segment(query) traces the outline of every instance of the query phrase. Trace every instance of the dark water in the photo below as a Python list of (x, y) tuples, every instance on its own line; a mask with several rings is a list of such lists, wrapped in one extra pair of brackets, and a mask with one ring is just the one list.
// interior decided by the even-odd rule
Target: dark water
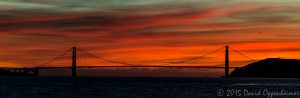
[(279, 92), (282, 90), (291, 93), (300, 91), (300, 79), (235, 79), (213, 78), (131, 78), (119, 78), (97, 77), (82, 77), (78, 78), (78, 86), (74, 87), (72, 84), (71, 78), (67, 77), (0, 77), (0, 92), (1, 98), (71, 98), (213, 98), (222, 96), (223, 97), (229, 98), (233, 97), (242, 98), (246, 97), (251, 98), (300, 98), (300, 95), (282, 95), (274, 96), (260, 95), (254, 96), (249, 95), (249, 92), (257, 92), (261, 91), (261, 95), (266, 89), (269, 92)]

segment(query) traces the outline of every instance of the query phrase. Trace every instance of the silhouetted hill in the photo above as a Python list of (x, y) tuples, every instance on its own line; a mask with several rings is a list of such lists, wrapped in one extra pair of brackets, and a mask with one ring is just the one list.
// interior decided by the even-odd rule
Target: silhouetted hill
[(235, 69), (230, 75), (230, 77), (256, 77), (273, 78), (300, 78), (300, 60), (292, 59), (288, 59), (272, 58), (268, 58), (263, 60), (249, 64), (241, 68)]

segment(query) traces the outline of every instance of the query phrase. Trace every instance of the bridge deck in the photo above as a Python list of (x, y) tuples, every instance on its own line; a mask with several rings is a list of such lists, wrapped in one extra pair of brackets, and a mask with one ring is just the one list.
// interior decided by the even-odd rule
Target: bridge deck
[[(129, 68), (204, 68), (219, 69), (223, 69), (226, 67), (218, 66), (78, 66), (75, 68), (110, 68), (119, 67), (123, 68), (121, 67), (126, 68), (126, 67)], [(71, 67), (26, 67), (30, 69), (32, 68), (45, 69), (64, 69), (73, 68)], [(7, 68), (3, 67), (3, 69), (24, 69), (22, 68)], [(231, 69), (239, 68), (241, 67), (228, 67)]]

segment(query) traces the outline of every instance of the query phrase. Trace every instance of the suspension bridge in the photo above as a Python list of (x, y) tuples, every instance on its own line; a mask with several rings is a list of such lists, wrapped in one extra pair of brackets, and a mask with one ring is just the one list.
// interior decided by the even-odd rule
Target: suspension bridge
[[(34, 67), (12, 68), (1, 68), (13, 72), (30, 73), (36, 76), (39, 76), (39, 70), (46, 69), (71, 69), (72, 71), (72, 77), (76, 78), (77, 76), (77, 69), (80, 68), (101, 68), (116, 67), (145, 68), (149, 68), (153, 67), (158, 68), (203, 68), (220, 69), (224, 69), (224, 77), (229, 77), (230, 72), (229, 69), (240, 68), (240, 66), (230, 66), (230, 58), (229, 51), (232, 51), (246, 59), (247, 59), (247, 63), (249, 63), (257, 60), (255, 60), (236, 50), (228, 46), (225, 46), (212, 51), (211, 51), (199, 56), (187, 58), (182, 58), (178, 59), (175, 61), (164, 62), (164, 64), (157, 65), (137, 64), (119, 61), (117, 61), (98, 56), (76, 47), (72, 47), (72, 48), (65, 51), (61, 54), (50, 60), (42, 64), (40, 64)], [(219, 65), (214, 62), (209, 62), (209, 55), (216, 53), (217, 52), (225, 53), (223, 61)], [(222, 50), (224, 49), (225, 51)]]

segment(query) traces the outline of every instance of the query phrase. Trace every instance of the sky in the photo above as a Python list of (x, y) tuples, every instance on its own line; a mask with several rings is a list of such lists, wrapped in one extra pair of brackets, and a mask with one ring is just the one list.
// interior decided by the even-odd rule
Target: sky
[[(227, 45), (256, 60), (273, 57), (288, 58), (299, 58), (300, 50), (299, 36), (300, 14), (300, 1), (294, 0), (0, 0), (0, 63), (1, 67), (28, 67), (45, 62), (74, 46), (99, 56), (113, 60), (141, 64), (162, 64), (156, 61), (163, 61), (174, 60), (193, 57), (201, 55)], [(233, 61), (240, 62), (248, 60), (237, 55), (231, 55)], [(216, 55), (215, 59), (223, 60), (224, 55)]]

